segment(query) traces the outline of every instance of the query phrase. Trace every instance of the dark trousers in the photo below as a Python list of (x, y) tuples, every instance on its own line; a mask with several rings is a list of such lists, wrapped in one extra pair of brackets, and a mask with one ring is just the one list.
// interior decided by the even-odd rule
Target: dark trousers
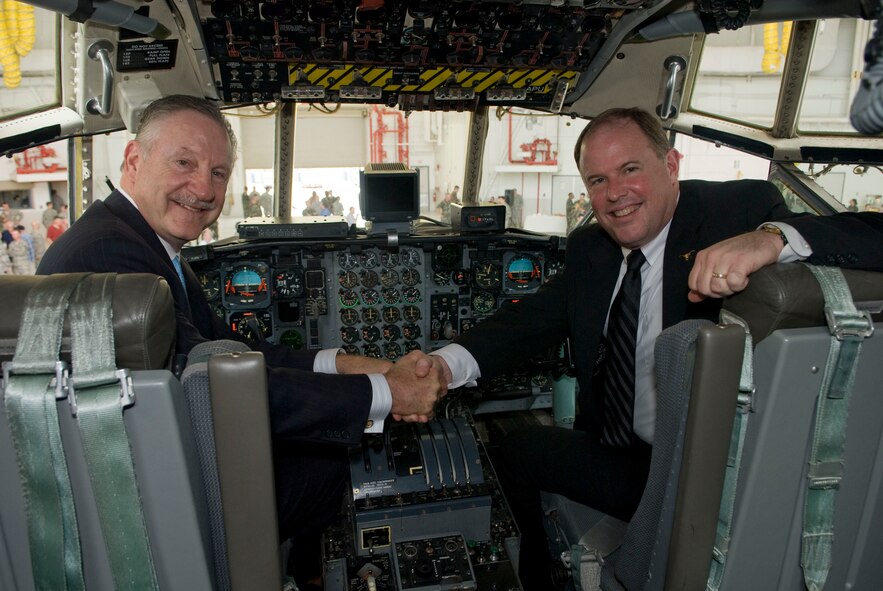
[(503, 490), (522, 535), (519, 565), (519, 574), (525, 591), (547, 591), (550, 587), (550, 572), (552, 561), (544, 528), (540, 497), (540, 491), (562, 494), (573, 500), (623, 520), (631, 518), (641, 498), (649, 469), (651, 446), (641, 441), (629, 448), (614, 448), (601, 445), (598, 436), (585, 432), (554, 427), (532, 426), (513, 432), (501, 441), (496, 468)]
[(280, 542), (292, 539), (292, 548), (288, 565), (288, 570), (299, 584), (321, 575), (321, 535), (334, 519), (340, 510), (349, 475), (347, 450), (343, 447), (282, 441), (273, 441), (277, 511), (279, 522)]

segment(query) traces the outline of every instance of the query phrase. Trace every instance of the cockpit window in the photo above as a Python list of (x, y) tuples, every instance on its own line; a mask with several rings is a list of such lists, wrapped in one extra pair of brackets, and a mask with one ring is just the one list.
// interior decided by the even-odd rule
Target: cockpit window
[(0, 66), (2, 70), (2, 83), (0, 87), (0, 118), (5, 119), (59, 105), (57, 33), (58, 18), (55, 13), (20, 2), (7, 2), (4, 6), (5, 33), (0, 38)]
[(764, 128), (771, 128), (782, 80), (782, 74), (791, 34), (793, 22), (747, 26), (734, 31), (725, 30), (705, 38), (700, 64), (692, 93), (691, 106), (694, 110)]

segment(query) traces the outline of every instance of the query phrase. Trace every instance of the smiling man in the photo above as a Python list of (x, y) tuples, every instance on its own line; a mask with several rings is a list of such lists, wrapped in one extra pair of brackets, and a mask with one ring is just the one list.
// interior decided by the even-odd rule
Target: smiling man
[[(48, 249), (37, 271), (41, 274), (80, 272), (152, 273), (164, 277), (172, 290), (176, 309), (176, 350), (185, 355), (198, 343), (208, 340), (238, 338), (212, 311), (193, 271), (179, 256), (180, 249), (219, 217), (236, 151), (236, 137), (216, 105), (204, 99), (177, 95), (156, 100), (144, 111), (136, 137), (125, 147), (120, 187), (104, 200), (93, 203), (79, 220)], [(393, 365), (386, 361), (339, 354), (341, 350), (295, 351), (283, 345), (259, 343), (252, 345), (264, 354), (267, 364), (279, 521), (281, 538), (295, 538), (296, 577), (300, 583), (319, 573), (319, 535), (339, 509), (348, 470), (346, 447), (359, 444), (364, 431), (381, 431), (388, 414), (424, 421), (431, 417), (438, 398), (445, 391), (440, 372), (423, 353), (412, 352)], [(418, 360), (422, 360), (421, 379), (414, 373)]]
[[(558, 493), (628, 521), (640, 500), (649, 467), (654, 431), (656, 400), (653, 351), (656, 338), (663, 329), (690, 317), (717, 320), (721, 296), (746, 287), (748, 274), (766, 264), (804, 259), (826, 265), (833, 257), (844, 265), (876, 269), (883, 266), (883, 257), (870, 244), (880, 243), (881, 220), (848, 213), (827, 218), (792, 216), (775, 186), (765, 181), (678, 181), (680, 155), (671, 145), (657, 118), (641, 109), (611, 109), (589, 122), (576, 144), (575, 157), (598, 223), (579, 227), (567, 239), (566, 270), (534, 294), (504, 308), (435, 354), (444, 358), (450, 388), (493, 377), (528, 362), (531, 357), (570, 338), (579, 388), (579, 412), (573, 430), (539, 426), (516, 431), (501, 442), (496, 469), (522, 534), (520, 573), (526, 591), (550, 589), (550, 558), (542, 524), (540, 490)], [(788, 219), (787, 223), (757, 230), (763, 223)]]

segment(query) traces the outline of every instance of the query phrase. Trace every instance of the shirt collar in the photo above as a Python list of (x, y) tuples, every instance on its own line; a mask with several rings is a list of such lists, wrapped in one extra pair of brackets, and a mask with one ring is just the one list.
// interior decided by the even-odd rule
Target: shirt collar
[[(179, 255), (179, 251), (177, 250), (169, 243), (156, 233), (156, 235), (168, 255), (170, 260), (172, 260)], [(118, 187), (117, 191), (124, 197), (140, 212), (140, 210), (131, 196), (123, 189)]]

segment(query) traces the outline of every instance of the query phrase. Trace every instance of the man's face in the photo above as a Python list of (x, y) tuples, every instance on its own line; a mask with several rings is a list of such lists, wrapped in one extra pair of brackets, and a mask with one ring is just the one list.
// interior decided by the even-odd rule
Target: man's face
[(634, 122), (612, 121), (598, 129), (582, 142), (579, 167), (589, 194), (589, 198), (599, 224), (622, 246), (631, 249), (640, 248), (656, 237), (671, 219), (677, 203), (679, 156), (676, 150), (671, 149), (661, 159), (652, 148), (649, 140)]
[(152, 139), (147, 146), (137, 140), (130, 142), (126, 147), (122, 180), (121, 185), (131, 196), (148, 223), (156, 233), (176, 248), (198, 237), (203, 229), (211, 224), (219, 217), (225, 196), (232, 160), (226, 131), (208, 117), (193, 111), (181, 111), (154, 122)]

